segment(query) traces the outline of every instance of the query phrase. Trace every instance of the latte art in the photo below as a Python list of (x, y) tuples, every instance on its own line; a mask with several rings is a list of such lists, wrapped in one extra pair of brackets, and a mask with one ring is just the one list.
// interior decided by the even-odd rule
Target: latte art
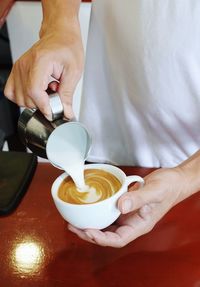
[(62, 200), (69, 203), (76, 204), (85, 204), (97, 202), (104, 200), (110, 197), (116, 193), (121, 187), (121, 182), (113, 174), (103, 170), (99, 169), (87, 169), (84, 171), (84, 175), (86, 186), (86, 190), (80, 192), (77, 188), (75, 184), (70, 176), (64, 179), (59, 188), (58, 193), (58, 197)]

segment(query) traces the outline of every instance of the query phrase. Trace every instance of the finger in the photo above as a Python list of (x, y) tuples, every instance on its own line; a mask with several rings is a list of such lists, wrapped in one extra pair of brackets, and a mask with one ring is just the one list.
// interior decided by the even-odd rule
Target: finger
[(59, 84), (57, 81), (53, 81), (49, 83), (49, 87), (52, 91), (56, 92), (58, 90)]
[(90, 235), (89, 237), (85, 231), (78, 229), (70, 224), (69, 223), (68, 228), (69, 230), (74, 233), (80, 238), (84, 240), (94, 244), (95, 243), (93, 239), (92, 237), (91, 239)]
[(146, 216), (145, 218), (143, 217), (138, 213), (134, 213), (127, 221), (125, 225), (120, 226), (116, 227), (116, 228), (115, 232), (109, 231), (103, 232), (99, 230), (95, 230), (91, 229), (87, 230), (87, 235), (93, 239), (96, 244), (103, 246), (108, 246), (112, 247), (119, 248), (123, 247), (132, 241), (144, 234), (145, 234), (150, 231), (153, 227), (152, 215)]
[[(156, 209), (153, 209), (153, 204), (151, 207), (151, 212), (146, 212), (143, 208), (137, 212), (134, 212), (127, 217), (127, 215), (123, 215), (116, 225), (112, 225), (103, 231), (94, 229), (80, 230), (70, 225), (70, 230), (75, 233), (81, 238), (83, 239), (101, 246), (108, 246), (116, 248), (120, 248), (123, 247), (132, 241), (144, 234), (145, 234), (151, 230), (155, 224), (157, 215)], [(118, 223), (124, 225), (119, 226)]]
[(11, 72), (7, 80), (4, 90), (4, 95), (10, 100), (15, 102), (14, 95), (14, 88), (15, 90), (14, 83), (14, 77), (13, 70), (11, 70)]
[(15, 103), (22, 107), (24, 107), (26, 106), (24, 96), (24, 92), (23, 83), (22, 83), (19, 70), (16, 68), (16, 64), (13, 69), (13, 73), (14, 89), (14, 99)]
[(156, 203), (161, 201), (161, 196), (159, 190), (159, 188), (155, 185), (154, 185), (147, 184), (142, 187), (136, 190), (133, 190), (124, 194), (119, 200), (118, 203), (118, 207), (122, 213), (123, 214), (129, 213), (130, 212), (141, 208), (142, 206), (147, 205), (151, 203)]
[(19, 65), (16, 63), (13, 67), (9, 77), (6, 84), (5, 88), (4, 93), (6, 97), (14, 102), (20, 106), (23, 107), (35, 108), (35, 105), (32, 100), (26, 97), (26, 93), (24, 91), (24, 78), (22, 74), (20, 68), (19, 70)]
[[(115, 232), (118, 227), (116, 223), (115, 225), (113, 222), (113, 224), (107, 227), (102, 230), (104, 232), (108, 231)], [(117, 220), (116, 222), (118, 222)]]
[[(132, 240), (134, 239), (133, 236), (132, 228), (128, 226), (120, 226), (122, 227), (118, 227), (115, 232), (108, 231), (104, 232), (99, 230), (92, 230), (92, 229), (87, 231), (87, 236), (94, 239), (92, 240), (98, 245), (106, 247), (106, 246), (118, 248), (124, 247), (127, 244)], [(131, 237), (130, 235), (131, 233)]]
[(32, 99), (28, 98), (27, 98), (23, 101), (25, 102), (25, 106), (31, 109), (37, 108), (36, 107), (36, 106)]
[(73, 103), (73, 95), (77, 84), (79, 79), (76, 74), (77, 73), (68, 70), (64, 70), (61, 77), (58, 92), (59, 93), (63, 106), (64, 110), (64, 114), (66, 118), (72, 119), (74, 116), (72, 105)]
[(49, 97), (46, 91), (48, 87), (49, 82), (48, 81), (52, 71), (51, 72), (51, 67), (48, 62), (44, 61), (41, 62), (36, 65), (38, 66), (35, 65), (30, 69), (28, 77), (27, 90), (27, 94), (32, 100), (43, 114), (49, 119), (51, 118), (51, 110), (49, 102)]
[(14, 96), (17, 104), (22, 107), (35, 108), (35, 105), (33, 101), (26, 95), (25, 88), (26, 83), (24, 77), (23, 78), (23, 73), (19, 67), (19, 65), (15, 65), (14, 68)]
[(138, 211), (138, 213), (140, 216), (141, 217), (144, 219), (146, 219), (146, 218), (152, 211), (155, 205), (154, 203), (150, 203), (152, 204), (147, 204), (141, 207)]
[(21, 102), (23, 99), (24, 103), (24, 106), (30, 108), (36, 108), (36, 106), (34, 102), (26, 93), (26, 88), (27, 80), (25, 76), (24, 77), (24, 73), (28, 74), (28, 70), (25, 70), (23, 65), (19, 65), (18, 72), (17, 74), (16, 72), (16, 76), (15, 83), (16, 81), (15, 88), (15, 92), (16, 90), (16, 84), (19, 83), (20, 85), (21, 94), (20, 96)]

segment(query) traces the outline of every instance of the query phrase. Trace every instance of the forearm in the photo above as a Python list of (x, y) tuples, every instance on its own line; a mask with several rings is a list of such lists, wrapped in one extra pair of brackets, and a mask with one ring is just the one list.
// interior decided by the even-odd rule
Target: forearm
[(56, 1), (48, 0), (42, 0), (43, 19), (40, 34), (44, 33), (47, 29), (56, 29), (65, 28), (65, 26), (70, 24), (70, 25), (78, 22), (78, 17), (80, 5), (81, 0), (54, 0)]
[(197, 152), (185, 161), (180, 164), (177, 168), (179, 170), (182, 175), (182, 180), (185, 186), (185, 187), (182, 192), (178, 201), (180, 201), (179, 202), (197, 192), (200, 191), (200, 150)]

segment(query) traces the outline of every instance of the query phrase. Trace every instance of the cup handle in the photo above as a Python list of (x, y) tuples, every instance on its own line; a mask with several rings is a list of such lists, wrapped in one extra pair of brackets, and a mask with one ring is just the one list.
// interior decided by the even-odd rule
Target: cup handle
[(128, 176), (126, 177), (126, 181), (125, 181), (127, 186), (132, 183), (135, 182), (136, 182), (140, 183), (140, 187), (143, 187), (145, 182), (144, 183), (144, 179), (142, 177), (135, 175), (131, 175), (133, 176)]

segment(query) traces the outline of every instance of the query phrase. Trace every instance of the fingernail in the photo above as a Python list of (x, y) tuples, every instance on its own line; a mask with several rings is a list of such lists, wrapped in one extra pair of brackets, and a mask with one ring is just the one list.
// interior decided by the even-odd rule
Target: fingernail
[(128, 199), (125, 199), (122, 204), (122, 213), (127, 213), (131, 211), (132, 209), (132, 200)]

